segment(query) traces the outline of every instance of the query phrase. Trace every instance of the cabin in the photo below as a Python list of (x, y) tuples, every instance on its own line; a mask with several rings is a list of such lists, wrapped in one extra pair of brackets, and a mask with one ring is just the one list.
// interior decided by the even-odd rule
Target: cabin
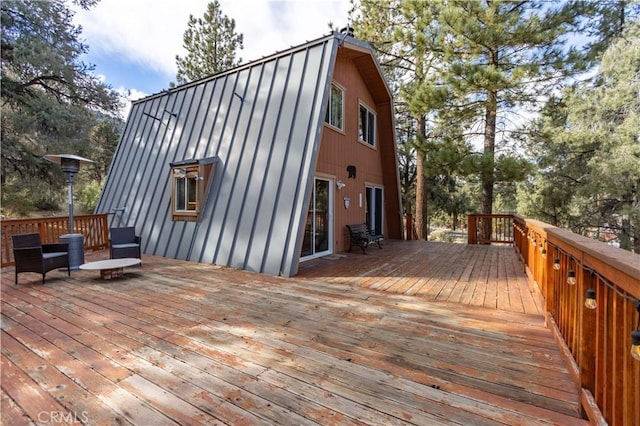
[(171, 258), (226, 266), (273, 275), (292, 276), (297, 273), (299, 262), (348, 250), (350, 244), (347, 224), (366, 223), (369, 230), (390, 239), (402, 239), (402, 216), (392, 97), (370, 45), (346, 33), (334, 32), (326, 36), (203, 79), (179, 86), (134, 102), (97, 205), (95, 213), (108, 213), (110, 227), (133, 226), (142, 238), (143, 253)]

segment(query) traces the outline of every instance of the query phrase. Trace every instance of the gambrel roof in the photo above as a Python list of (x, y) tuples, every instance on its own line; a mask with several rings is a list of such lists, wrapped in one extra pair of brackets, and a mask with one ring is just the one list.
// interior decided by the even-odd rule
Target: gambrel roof
[[(96, 213), (114, 213), (111, 226), (134, 226), (143, 239), (144, 253), (180, 259), (219, 264), (270, 274), (290, 276), (296, 274), (300, 253), (301, 236), (304, 226), (336, 56), (339, 49), (351, 55), (375, 98), (391, 104), (391, 96), (370, 47), (366, 44), (340, 33), (333, 33), (316, 40), (238, 67), (134, 102), (96, 209)], [(215, 160), (215, 169), (204, 208), (196, 222), (171, 221), (171, 194), (170, 165), (199, 159)], [(388, 161), (395, 161), (395, 139), (391, 137), (393, 158)]]

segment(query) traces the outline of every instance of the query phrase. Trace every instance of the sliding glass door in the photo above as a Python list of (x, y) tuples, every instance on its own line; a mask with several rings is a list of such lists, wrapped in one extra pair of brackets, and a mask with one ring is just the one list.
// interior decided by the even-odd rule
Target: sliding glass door
[(315, 178), (313, 192), (309, 204), (304, 236), (301, 253), (301, 260), (306, 260), (331, 253), (332, 243), (333, 197), (333, 191), (332, 180), (320, 178)]
[(365, 217), (367, 226), (370, 231), (375, 234), (383, 234), (383, 188), (376, 186), (366, 186), (366, 194)]

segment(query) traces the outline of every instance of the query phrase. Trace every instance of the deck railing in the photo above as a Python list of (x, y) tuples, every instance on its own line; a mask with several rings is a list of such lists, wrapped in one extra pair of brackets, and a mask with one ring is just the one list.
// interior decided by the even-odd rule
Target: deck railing
[[(591, 423), (628, 426), (640, 424), (640, 363), (630, 355), (631, 334), (639, 322), (638, 301), (640, 297), (640, 256), (538, 221), (510, 215), (489, 215), (473, 214), (468, 219), (468, 244), (512, 243), (522, 259), (528, 274), (537, 284), (544, 299), (546, 319), (565, 355), (566, 361), (581, 392), (582, 406)], [(588, 290), (594, 290), (596, 309), (590, 309), (585, 305)], [(512, 225), (511, 233), (505, 229)]]
[(513, 243), (514, 239), (513, 215), (509, 214), (497, 214), (493, 215), (477, 214), (470, 214), (468, 217), (468, 244), (480, 244), (503, 243)]
[[(43, 244), (58, 242), (61, 235), (69, 234), (69, 218), (64, 216), (54, 217), (38, 218), (7, 220), (2, 220), (1, 225), (1, 236), (2, 248), (1, 267), (10, 266), (14, 264), (11, 236), (16, 234), (33, 233), (39, 233)], [(107, 214), (98, 214), (96, 215), (74, 215), (74, 233), (79, 233), (84, 235), (84, 250), (99, 250), (108, 247), (108, 227)]]
[[(564, 351), (573, 376), (581, 390), (582, 408), (594, 424), (606, 422), (613, 426), (640, 425), (640, 362), (631, 357), (631, 334), (638, 322), (636, 300), (640, 299), (640, 256), (541, 222), (514, 216), (514, 246), (521, 256), (528, 274), (538, 285), (544, 298), (547, 321)], [(589, 310), (585, 305), (588, 290), (594, 290), (597, 307)], [(567, 283), (570, 276), (575, 278), (575, 283)]]
[[(640, 425), (640, 361), (633, 359), (630, 353), (631, 335), (638, 322), (636, 302), (640, 297), (640, 256), (538, 221), (511, 215), (469, 215), (469, 243), (512, 243), (523, 261), (528, 275), (537, 283), (544, 300), (547, 321), (564, 351), (573, 376), (581, 390), (582, 408), (594, 424), (607, 422), (611, 426)], [(43, 243), (56, 242), (61, 235), (69, 233), (67, 217), (12, 220), (2, 221), (2, 266), (12, 265), (11, 234), (39, 232)], [(96, 250), (108, 247), (108, 227), (107, 214), (75, 216), (75, 232), (84, 234), (85, 249)], [(585, 306), (587, 290), (595, 290), (596, 309), (590, 309)], [(575, 284), (568, 284), (568, 276), (575, 276)]]

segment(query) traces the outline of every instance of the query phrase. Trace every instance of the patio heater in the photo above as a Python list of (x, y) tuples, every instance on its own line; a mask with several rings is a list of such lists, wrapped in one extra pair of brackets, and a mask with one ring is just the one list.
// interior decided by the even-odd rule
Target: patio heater
[(79, 172), (81, 164), (95, 163), (93, 161), (85, 158), (70, 154), (60, 154), (58, 155), (45, 155), (44, 158), (50, 161), (61, 165), (62, 171), (67, 175), (68, 195), (69, 234), (60, 235), (60, 239), (64, 242), (67, 242), (69, 247), (69, 264), (71, 270), (78, 270), (80, 265), (84, 263), (84, 246), (83, 235), (78, 233), (74, 233), (73, 202), (73, 178), (75, 174)]

